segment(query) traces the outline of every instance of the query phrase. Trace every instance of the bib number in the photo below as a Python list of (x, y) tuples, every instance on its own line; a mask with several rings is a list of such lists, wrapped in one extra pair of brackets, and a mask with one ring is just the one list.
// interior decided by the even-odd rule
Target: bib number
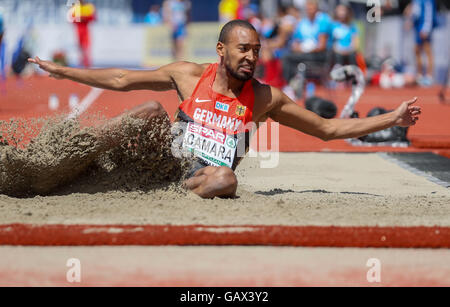
[(236, 139), (232, 136), (223, 133), (219, 131), (195, 124), (196, 123), (188, 123), (183, 142), (183, 148), (188, 150), (194, 154), (197, 157), (204, 161), (208, 164), (214, 166), (226, 166), (232, 168), (233, 163), (235, 158), (237, 143)]

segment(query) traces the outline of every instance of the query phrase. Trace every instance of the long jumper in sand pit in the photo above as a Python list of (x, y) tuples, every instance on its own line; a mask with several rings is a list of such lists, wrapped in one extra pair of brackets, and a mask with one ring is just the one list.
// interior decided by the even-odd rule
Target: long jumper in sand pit
[[(28, 60), (58, 79), (68, 79), (95, 87), (117, 91), (148, 90), (161, 91), (176, 90), (180, 101), (176, 121), (184, 125), (181, 146), (194, 154), (196, 160), (190, 176), (184, 183), (187, 188), (204, 198), (223, 197), (234, 197), (238, 184), (234, 171), (243, 156), (236, 154), (239, 142), (246, 142), (244, 146), (248, 148), (250, 131), (247, 127), (249, 123), (261, 123), (270, 118), (279, 123), (324, 140), (342, 139), (358, 137), (394, 126), (406, 127), (415, 125), (421, 113), (421, 107), (413, 105), (417, 98), (401, 103), (396, 111), (368, 118), (336, 119), (325, 119), (301, 107), (276, 88), (262, 84), (253, 77), (261, 46), (258, 34), (252, 25), (243, 20), (235, 20), (228, 23), (222, 28), (216, 48), (220, 60), (216, 64), (199, 64), (187, 62), (176, 62), (152, 71), (136, 71), (120, 69), (79, 69), (60, 66), (54, 63), (36, 58)], [(105, 130), (117, 123), (121, 116), (127, 115), (148, 120), (160, 116), (168, 117), (162, 103), (152, 101), (139, 106), (111, 121), (98, 130), (100, 138)], [(207, 149), (203, 144), (211, 144)]]

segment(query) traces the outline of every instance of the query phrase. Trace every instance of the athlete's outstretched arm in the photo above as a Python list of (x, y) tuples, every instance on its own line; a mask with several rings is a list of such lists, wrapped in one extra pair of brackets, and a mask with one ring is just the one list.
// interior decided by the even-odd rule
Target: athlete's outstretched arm
[(182, 62), (173, 63), (152, 71), (145, 70), (139, 71), (113, 68), (107, 69), (81, 69), (61, 66), (52, 62), (40, 60), (38, 56), (33, 59), (28, 59), (29, 62), (39, 65), (40, 68), (50, 73), (50, 76), (57, 79), (69, 79), (73, 81), (104, 89), (120, 91), (141, 90), (146, 90), (163, 91), (175, 89), (175, 85), (173, 75), (178, 72), (182, 73), (192, 69), (192, 63)]
[(416, 102), (417, 98), (402, 103), (395, 111), (377, 116), (359, 119), (360, 118), (344, 119), (325, 119), (310, 111), (303, 108), (298, 105), (277, 89), (272, 89), (272, 97), (276, 100), (273, 108), (269, 112), (269, 116), (274, 120), (282, 124), (303, 132), (317, 137), (326, 141), (336, 139), (352, 138), (362, 136), (394, 126), (401, 126), (406, 127), (414, 125), (419, 118), (421, 111), (421, 107), (411, 105)]

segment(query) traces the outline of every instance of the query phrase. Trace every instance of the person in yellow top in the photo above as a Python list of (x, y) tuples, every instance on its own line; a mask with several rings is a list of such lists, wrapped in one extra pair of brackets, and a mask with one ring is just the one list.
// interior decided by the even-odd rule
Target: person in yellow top
[(71, 8), (70, 14), (72, 22), (75, 24), (77, 31), (79, 43), (79, 47), (81, 52), (81, 66), (88, 68), (91, 66), (91, 58), (90, 54), (91, 42), (89, 30), (89, 24), (96, 19), (96, 8), (92, 3), (88, 3), (83, 0), (79, 0), (78, 3)]
[(232, 20), (237, 19), (239, 6), (240, 6), (239, 0), (221, 0), (220, 4), (219, 5), (219, 11), (220, 21), (223, 22), (227, 22)]

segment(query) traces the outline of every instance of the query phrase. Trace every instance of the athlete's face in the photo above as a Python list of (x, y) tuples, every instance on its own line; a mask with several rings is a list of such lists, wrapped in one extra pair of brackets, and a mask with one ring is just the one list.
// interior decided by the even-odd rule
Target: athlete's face
[(218, 54), (222, 57), (228, 73), (234, 78), (241, 81), (245, 81), (250, 80), (253, 76), (258, 59), (261, 46), (258, 34), (253, 30), (241, 27), (235, 27), (229, 34), (226, 44), (218, 42)]

